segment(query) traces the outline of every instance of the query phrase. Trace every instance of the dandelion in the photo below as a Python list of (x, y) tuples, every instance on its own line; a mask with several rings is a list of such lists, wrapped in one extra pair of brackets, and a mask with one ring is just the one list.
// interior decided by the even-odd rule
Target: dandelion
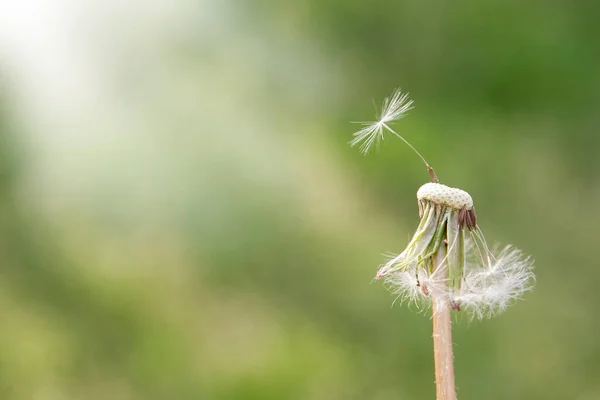
[[(383, 278), (388, 285), (402, 300), (428, 305), (434, 297), (439, 304), (448, 304), (457, 311), (463, 310), (478, 318), (490, 317), (506, 310), (508, 306), (532, 288), (534, 280), (532, 259), (510, 245), (500, 249), (490, 249), (482, 232), (477, 223), (477, 217), (471, 196), (465, 191), (436, 183), (426, 183), (417, 192), (418, 205), (421, 221), (412, 239), (404, 251), (390, 260), (379, 269), (376, 278)], [(436, 264), (434, 256), (439, 253), (445, 254)]]
[(526, 292), (532, 289), (535, 281), (532, 258), (525, 255), (518, 249), (512, 246), (490, 248), (479, 226), (472, 197), (465, 191), (440, 184), (433, 169), (418, 151), (401, 136), (389, 127), (388, 123), (403, 117), (406, 111), (412, 107), (412, 102), (398, 90), (384, 104), (381, 117), (378, 121), (365, 124), (365, 128), (355, 133), (351, 145), (361, 144), (361, 151), (366, 152), (383, 138), (384, 130), (390, 131), (410, 146), (424, 162), (433, 181), (418, 188), (417, 197), (420, 222), (405, 250), (385, 263), (377, 272), (376, 279), (383, 279), (390, 290), (402, 301), (432, 307), (437, 400), (456, 400), (451, 331), (451, 310), (467, 312), (471, 318), (483, 319), (503, 312)]

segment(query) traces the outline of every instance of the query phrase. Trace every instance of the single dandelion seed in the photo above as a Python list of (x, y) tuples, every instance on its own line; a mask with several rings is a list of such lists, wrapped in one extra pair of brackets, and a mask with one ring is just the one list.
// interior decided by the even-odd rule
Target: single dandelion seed
[(426, 166), (429, 174), (434, 182), (438, 182), (438, 179), (433, 168), (428, 163), (424, 157), (406, 139), (391, 128), (388, 124), (403, 118), (409, 110), (413, 108), (414, 101), (410, 98), (408, 93), (403, 93), (399, 87), (394, 92), (391, 97), (386, 98), (384, 101), (381, 114), (376, 121), (362, 122), (357, 122), (365, 127), (353, 134), (354, 138), (348, 143), (353, 147), (359, 145), (360, 152), (366, 155), (374, 145), (379, 146), (380, 142), (384, 139), (384, 131), (387, 130), (399, 138), (415, 152), (419, 156)]
[(413, 104), (408, 95), (396, 90), (391, 98), (385, 100), (381, 116), (378, 121), (366, 123), (364, 128), (355, 133), (351, 145), (360, 145), (361, 152), (365, 153), (383, 139), (384, 130), (390, 131), (406, 143), (424, 162), (433, 181), (420, 187), (417, 194), (420, 223), (404, 251), (388, 260), (377, 272), (376, 279), (383, 279), (387, 287), (395, 294), (396, 300), (419, 306), (431, 306), (432, 310), (436, 388), (437, 400), (456, 400), (451, 328), (451, 310), (466, 312), (472, 318), (484, 319), (500, 313), (534, 287), (533, 259), (512, 246), (490, 248), (479, 226), (472, 197), (465, 191), (440, 184), (433, 169), (419, 152), (401, 136), (389, 127), (389, 123), (403, 117)]

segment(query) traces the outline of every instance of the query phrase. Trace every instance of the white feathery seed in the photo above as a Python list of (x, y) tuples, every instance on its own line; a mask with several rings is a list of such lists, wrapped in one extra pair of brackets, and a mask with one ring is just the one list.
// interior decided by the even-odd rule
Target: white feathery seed
[(359, 149), (365, 155), (375, 143), (377, 146), (384, 137), (384, 128), (400, 138), (412, 148), (412, 146), (401, 136), (389, 127), (388, 123), (398, 120), (404, 117), (407, 111), (413, 108), (413, 102), (409, 97), (409, 93), (402, 93), (400, 89), (396, 89), (391, 97), (385, 99), (382, 109), (381, 115), (377, 121), (363, 122), (358, 122), (365, 127), (353, 134), (354, 138), (349, 142), (352, 147), (360, 144)]

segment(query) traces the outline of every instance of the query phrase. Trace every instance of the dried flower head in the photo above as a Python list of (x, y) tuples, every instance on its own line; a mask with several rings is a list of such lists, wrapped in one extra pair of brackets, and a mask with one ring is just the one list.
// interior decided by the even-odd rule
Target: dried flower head
[(377, 279), (384, 278), (391, 290), (399, 296), (401, 300), (428, 304), (434, 296), (439, 304), (450, 304), (456, 311), (465, 310), (473, 317), (484, 318), (502, 312), (525, 292), (532, 289), (535, 278), (533, 272), (533, 259), (523, 255), (521, 251), (510, 246), (500, 249), (490, 249), (478, 224), (472, 198), (467, 192), (437, 183), (427, 183), (420, 188), (417, 194), (419, 211), (421, 220), (416, 232), (405, 250), (382, 266), (377, 273)]
[(433, 297), (439, 306), (449, 306), (458, 311), (465, 309), (474, 317), (483, 318), (502, 312), (525, 292), (532, 289), (535, 279), (533, 272), (533, 260), (512, 246), (490, 249), (477, 223), (477, 217), (471, 196), (465, 191), (440, 184), (433, 169), (419, 152), (399, 134), (389, 127), (389, 123), (402, 118), (412, 107), (413, 101), (398, 89), (384, 103), (381, 116), (377, 121), (364, 123), (365, 127), (354, 133), (354, 138), (350, 143), (352, 147), (360, 144), (360, 152), (367, 153), (371, 147), (382, 141), (385, 129), (397, 136), (413, 150), (424, 162), (433, 181), (422, 186), (417, 193), (420, 223), (411, 241), (403, 252), (390, 260), (378, 270), (376, 279), (383, 278), (393, 292), (403, 301), (431, 303)]

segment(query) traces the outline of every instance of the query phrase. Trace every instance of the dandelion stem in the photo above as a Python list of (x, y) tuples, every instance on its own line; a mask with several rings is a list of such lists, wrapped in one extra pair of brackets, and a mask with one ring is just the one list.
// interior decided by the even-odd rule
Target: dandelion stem
[[(457, 400), (455, 385), (454, 366), (452, 334), (451, 313), (450, 305), (447, 299), (432, 296), (433, 306), (433, 332), (434, 352), (435, 368), (436, 400)], [(446, 250), (442, 245), (433, 260), (433, 267), (436, 269), (443, 267)]]

